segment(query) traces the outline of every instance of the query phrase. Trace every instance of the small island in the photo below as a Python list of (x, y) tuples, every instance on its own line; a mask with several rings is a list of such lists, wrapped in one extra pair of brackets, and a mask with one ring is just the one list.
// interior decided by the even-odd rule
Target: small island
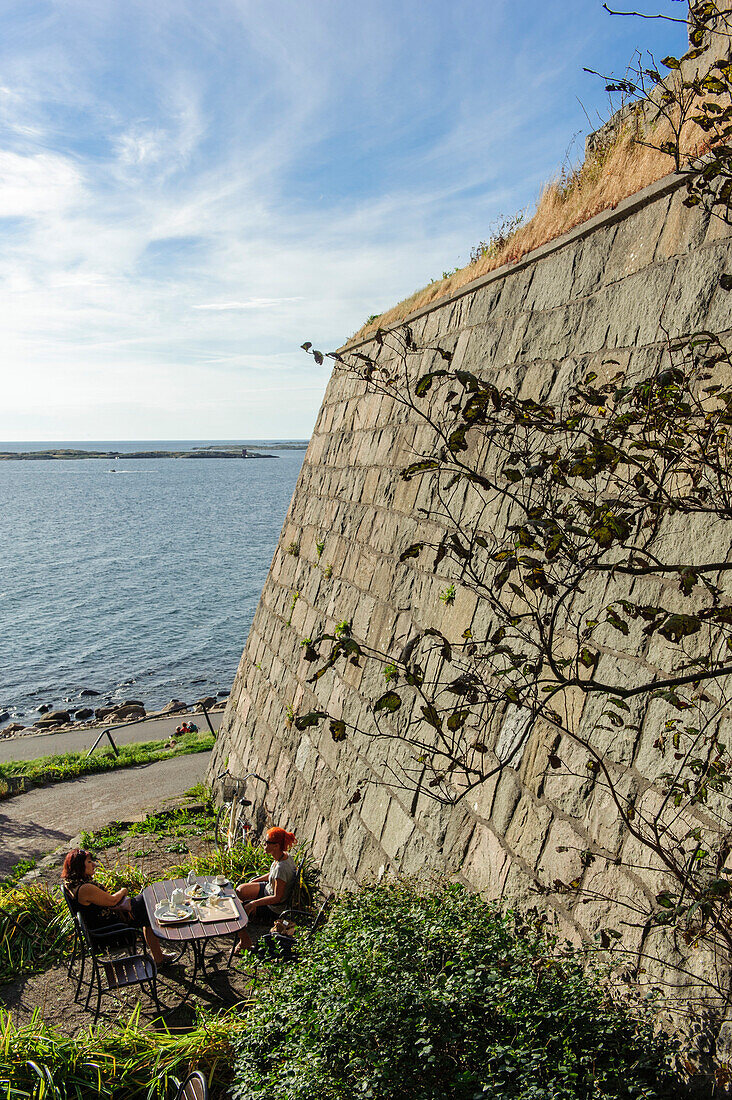
[[(187, 451), (159, 450), (145, 450), (130, 452), (56, 448), (34, 451), (0, 451), (0, 461), (57, 460), (103, 459), (110, 460), (174, 458), (191, 459), (254, 459), (279, 457), (278, 455), (253, 450), (246, 446), (226, 444), (217, 447), (209, 446), (201, 446)], [(267, 444), (269, 450), (305, 450), (308, 445), (307, 440)]]

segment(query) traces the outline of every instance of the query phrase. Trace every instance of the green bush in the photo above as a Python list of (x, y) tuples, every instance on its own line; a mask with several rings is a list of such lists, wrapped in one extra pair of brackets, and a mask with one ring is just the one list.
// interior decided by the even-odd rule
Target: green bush
[(249, 1024), (236, 1040), (235, 1100), (350, 1100), (355, 1097), (377, 1097), (381, 1100), (575, 1100), (650, 1100), (680, 1095), (682, 1089), (668, 1068), (671, 1044), (654, 1034), (649, 1020), (631, 1018), (584, 969), (580, 956), (568, 949), (560, 951), (545, 937), (492, 908), (458, 886), (446, 885), (427, 893), (405, 883), (369, 888), (338, 903), (326, 927), (306, 946), (299, 966), (288, 968), (260, 994)]

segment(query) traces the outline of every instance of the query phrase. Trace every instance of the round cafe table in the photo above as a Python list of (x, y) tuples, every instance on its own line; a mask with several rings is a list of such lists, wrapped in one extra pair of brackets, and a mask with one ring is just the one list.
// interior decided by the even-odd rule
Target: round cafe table
[[(248, 917), (232, 886), (223, 887), (220, 896), (230, 900), (226, 905), (232, 915), (222, 914), (222, 919), (213, 919), (215, 911), (205, 906), (195, 906), (197, 918), (174, 923), (159, 922), (154, 913), (159, 902), (169, 901), (175, 889), (185, 890), (189, 884), (185, 878), (155, 882), (144, 889), (142, 894), (150, 921), (151, 929), (158, 938), (176, 947), (186, 947), (190, 942), (193, 952), (193, 972), (188, 983), (184, 1000), (188, 997), (194, 985), (199, 968), (206, 974), (205, 951), (208, 940), (223, 936), (232, 936), (247, 926)], [(196, 881), (202, 885), (210, 883), (212, 876), (197, 876)]]

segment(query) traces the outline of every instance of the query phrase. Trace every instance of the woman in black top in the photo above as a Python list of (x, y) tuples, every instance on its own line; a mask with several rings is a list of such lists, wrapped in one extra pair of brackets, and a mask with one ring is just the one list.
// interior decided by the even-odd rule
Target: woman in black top
[(61, 875), (63, 888), (73, 910), (80, 909), (90, 930), (98, 930), (112, 924), (125, 923), (141, 928), (155, 965), (161, 966), (173, 961), (177, 956), (164, 953), (158, 939), (151, 930), (144, 900), (140, 895), (129, 899), (127, 889), (123, 887), (112, 895), (93, 880), (97, 863), (90, 852), (77, 848), (70, 851), (65, 858)]

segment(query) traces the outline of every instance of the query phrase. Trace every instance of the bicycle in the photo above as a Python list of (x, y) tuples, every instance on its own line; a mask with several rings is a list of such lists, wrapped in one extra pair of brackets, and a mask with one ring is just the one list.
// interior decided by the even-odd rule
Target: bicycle
[(228, 777), (234, 782), (234, 789), (231, 801), (223, 801), (218, 811), (215, 826), (215, 838), (217, 845), (229, 852), (238, 844), (250, 842), (256, 837), (252, 833), (252, 823), (245, 818), (245, 808), (253, 806), (252, 800), (240, 798), (240, 793), (249, 779), (256, 779), (264, 783), (268, 789), (268, 781), (256, 773), (251, 772), (243, 777), (233, 776), (227, 769), (216, 777), (215, 783)]

